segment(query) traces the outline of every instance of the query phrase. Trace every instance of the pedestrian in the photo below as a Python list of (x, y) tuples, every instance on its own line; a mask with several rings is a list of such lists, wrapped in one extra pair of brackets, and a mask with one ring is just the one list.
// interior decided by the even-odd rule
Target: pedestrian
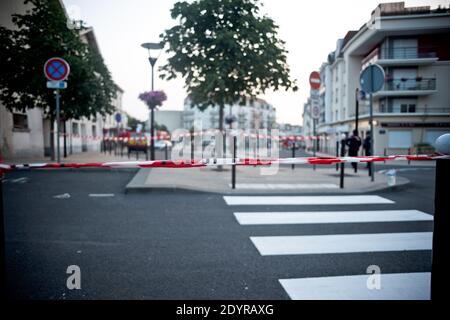
[[(348, 147), (348, 154), (351, 158), (352, 157), (358, 156), (358, 153), (362, 143), (361, 144), (361, 139), (358, 135), (358, 131), (357, 130), (353, 130), (353, 134), (346, 140), (346, 144)], [(351, 164), (354, 169), (354, 172), (357, 172), (357, 164), (356, 162), (352, 162)]]
[[(372, 144), (371, 140), (371, 136), (370, 132), (368, 132), (366, 138), (364, 139), (363, 146), (364, 151), (365, 155), (366, 156), (370, 156), (372, 155), (371, 150), (371, 144)], [(367, 162), (367, 167), (369, 171), (369, 175), (371, 175), (371, 166), (369, 162)]]

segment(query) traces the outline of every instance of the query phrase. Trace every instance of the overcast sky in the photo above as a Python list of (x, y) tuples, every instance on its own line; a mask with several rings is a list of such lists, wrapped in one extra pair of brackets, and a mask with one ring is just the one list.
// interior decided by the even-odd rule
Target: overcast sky
[[(308, 77), (311, 71), (317, 70), (330, 52), (334, 50), (338, 38), (342, 38), (348, 30), (356, 30), (369, 20), (371, 11), (382, 1), (378, 0), (314, 0), (310, 1), (288, 0), (263, 0), (263, 13), (267, 13), (279, 26), (279, 37), (286, 42), (289, 63), (291, 68), (291, 76), (298, 81), (299, 91), (294, 93), (282, 91), (268, 93), (263, 97), (277, 109), (277, 121), (282, 123), (301, 124), (301, 116), (303, 105), (309, 93)], [(103, 57), (116, 83), (125, 91), (123, 101), (124, 108), (129, 114), (142, 120), (148, 118), (148, 111), (144, 104), (137, 99), (139, 93), (150, 89), (151, 81), (147, 51), (139, 46), (143, 43), (159, 41), (159, 34), (174, 25), (175, 21), (170, 18), (170, 10), (177, 1), (171, 0), (63, 0), (69, 14), (86, 22), (87, 25), (93, 27)], [(168, 82), (155, 77), (155, 89), (162, 89), (167, 93), (168, 99), (163, 106), (163, 110), (182, 110), (185, 96), (182, 78)], [(429, 5), (435, 7), (440, 4), (449, 6), (450, 0), (405, 0), (406, 6)], [(157, 64), (162, 65), (166, 59), (164, 52)]]

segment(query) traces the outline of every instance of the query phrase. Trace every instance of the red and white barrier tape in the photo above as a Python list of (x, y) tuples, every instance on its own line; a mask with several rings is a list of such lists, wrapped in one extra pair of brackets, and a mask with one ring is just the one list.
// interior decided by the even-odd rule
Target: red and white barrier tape
[(267, 159), (237, 158), (235, 162), (233, 158), (216, 158), (193, 160), (165, 160), (143, 161), (104, 162), (76, 163), (42, 163), (20, 164), (6, 164), (0, 163), (0, 172), (24, 169), (41, 169), (46, 168), (50, 169), (67, 168), (189, 168), (222, 165), (230, 165), (265, 166), (275, 164), (320, 164), (327, 165), (339, 163), (346, 163), (357, 162), (362, 163), (404, 160), (415, 161), (430, 161), (440, 159), (450, 159), (450, 155), (403, 155), (381, 156), (353, 157), (311, 157), (289, 158)]
[[(241, 134), (245, 137), (264, 139), (287, 141), (291, 140), (294, 141), (326, 140), (326, 137), (320, 136), (306, 136), (300, 135), (278, 136), (250, 133), (244, 132)], [(65, 136), (69, 138), (88, 140), (98, 141), (102, 140), (107, 141), (122, 141), (126, 142), (129, 140), (136, 140), (138, 141), (150, 139), (150, 137), (130, 137), (104, 136), (100, 136), (84, 135), (65, 133), (60, 133), (61, 138)], [(160, 134), (153, 136), (152, 140), (163, 140), (178, 139), (183, 137), (198, 136), (209, 136), (217, 132), (214, 131), (208, 134), (204, 132), (199, 132), (176, 134), (172, 135), (168, 134)]]

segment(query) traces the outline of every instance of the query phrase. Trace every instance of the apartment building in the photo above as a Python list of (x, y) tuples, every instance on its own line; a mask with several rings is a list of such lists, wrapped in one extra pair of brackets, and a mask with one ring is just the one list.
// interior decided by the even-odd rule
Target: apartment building
[[(230, 126), (225, 123), (225, 118), (230, 115), (234, 116), (235, 120), (232, 125), (232, 129), (240, 129), (244, 130), (253, 129), (272, 129), (276, 122), (276, 111), (273, 106), (262, 99), (257, 99), (252, 102), (248, 101), (245, 105), (242, 106), (238, 104), (230, 105), (225, 105), (224, 110), (224, 128), (229, 128)], [(219, 126), (219, 106), (211, 106), (202, 111), (198, 108), (192, 105), (188, 97), (184, 102), (183, 119), (183, 127), (189, 130), (195, 126), (194, 121), (201, 122), (203, 130), (210, 129), (217, 129)]]
[[(357, 92), (359, 88), (359, 76), (362, 70), (372, 63), (377, 63), (384, 68), (386, 76), (384, 87), (373, 96), (375, 154), (418, 152), (425, 150), (432, 150), (432, 146), (437, 136), (450, 131), (450, 41), (450, 8), (442, 8), (432, 9), (428, 6), (414, 7), (405, 7), (403, 2), (381, 4), (372, 12), (370, 20), (357, 31), (350, 31), (338, 44), (336, 50), (330, 55), (327, 63), (332, 77), (331, 91), (332, 99), (331, 104), (324, 103), (322, 108), (331, 110), (329, 120), (319, 123), (319, 132), (327, 138), (321, 140), (325, 148), (332, 150), (337, 140), (341, 140), (341, 134), (348, 134), (355, 128), (356, 108), (356, 100), (359, 99), (359, 134), (363, 138), (369, 133), (369, 104), (367, 96), (363, 100)], [(324, 90), (329, 90), (329, 82)], [(428, 145), (428, 149), (420, 148)]]
[[(0, 156), (7, 159), (50, 156), (50, 120), (46, 118), (44, 112), (40, 108), (29, 109), (24, 112), (19, 111), (9, 112), (0, 102)], [(61, 123), (61, 133), (60, 138), (61, 154), (100, 150), (100, 140), (103, 135), (110, 135), (117, 131), (117, 128), (127, 128), (127, 116), (122, 107), (122, 100), (123, 90), (117, 86), (117, 98), (113, 101), (116, 111), (111, 115), (104, 117), (100, 115), (91, 118), (71, 119)], [(8, 0), (1, 2), (0, 11), (0, 21), (3, 27), (16, 28), (12, 21), (12, 14), (23, 14), (31, 7), (30, 3), (25, 4), (21, 1)], [(89, 45), (89, 49), (100, 51), (92, 28), (80, 31), (80, 39)], [(121, 114), (121, 123), (117, 122), (116, 117), (117, 112)], [(60, 1), (61, 8), (65, 11), (62, 1)], [(42, 82), (47, 81), (42, 73)], [(55, 133), (52, 138), (57, 139)], [(70, 86), (70, 77), (68, 83)]]

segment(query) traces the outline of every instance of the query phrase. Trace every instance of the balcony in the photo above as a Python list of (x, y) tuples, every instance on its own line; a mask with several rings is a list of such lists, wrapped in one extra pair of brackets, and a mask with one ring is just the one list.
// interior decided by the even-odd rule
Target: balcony
[(438, 59), (435, 49), (430, 47), (399, 47), (395, 48), (381, 50), (379, 51), (378, 55), (377, 64), (384, 66), (393, 66), (422, 65), (426, 65), (431, 64), (437, 61)]
[[(412, 104), (406, 104), (395, 107), (396, 106), (384, 106), (386, 105), (378, 106), (374, 106), (373, 115), (386, 115), (399, 116), (406, 117), (404, 116), (425, 115), (445, 115), (450, 116), (450, 107), (441, 107), (419, 106)], [(361, 117), (369, 115), (370, 111), (368, 105), (360, 105), (359, 110), (359, 116)], [(355, 117), (354, 111), (349, 117)]]
[(393, 96), (419, 96), (428, 95), (436, 92), (436, 78), (426, 78), (418, 77), (412, 79), (408, 78), (394, 79), (387, 79), (382, 90), (375, 93), (373, 95), (374, 98), (380, 97)]

